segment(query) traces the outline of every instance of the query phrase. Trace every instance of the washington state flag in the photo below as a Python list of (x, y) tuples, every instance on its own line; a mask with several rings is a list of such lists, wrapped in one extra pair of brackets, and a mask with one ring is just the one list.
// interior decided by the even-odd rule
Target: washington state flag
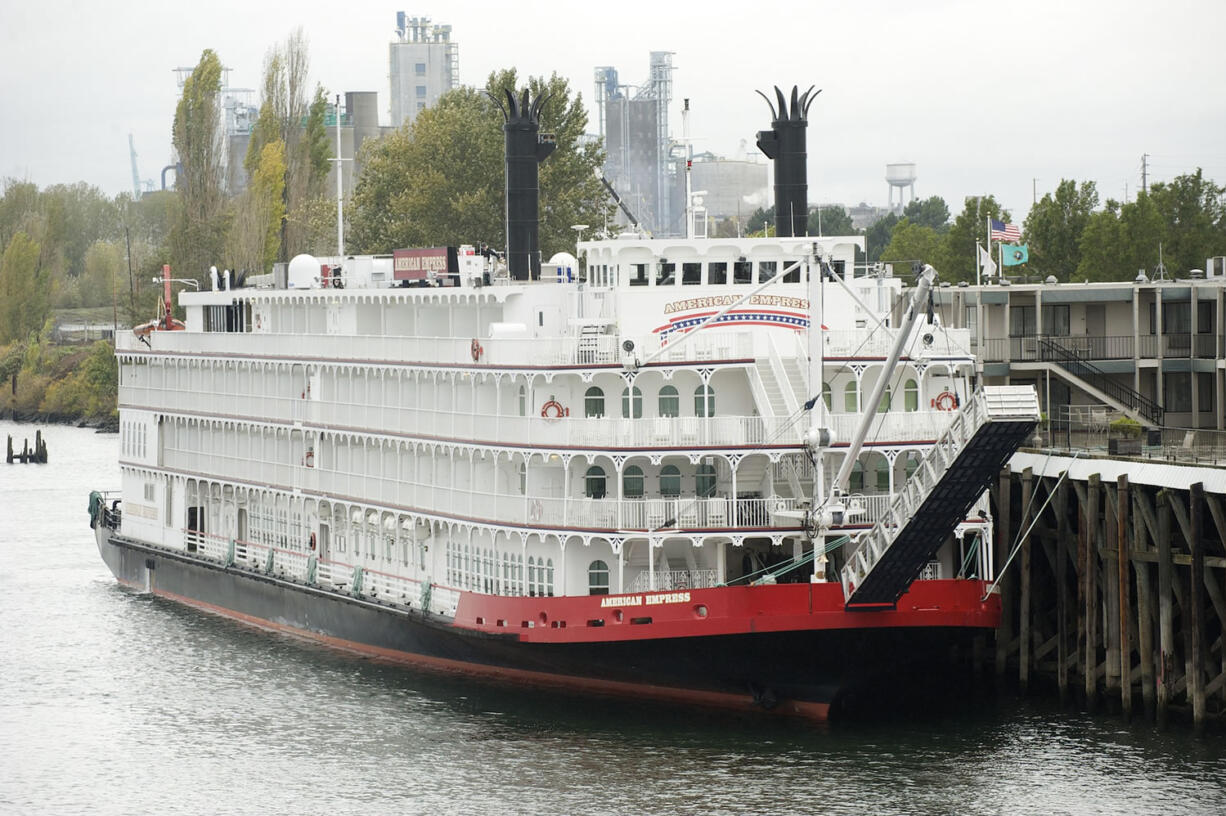
[(1002, 245), (1003, 266), (1013, 266), (1023, 264), (1028, 262), (1028, 244), (1020, 245)]

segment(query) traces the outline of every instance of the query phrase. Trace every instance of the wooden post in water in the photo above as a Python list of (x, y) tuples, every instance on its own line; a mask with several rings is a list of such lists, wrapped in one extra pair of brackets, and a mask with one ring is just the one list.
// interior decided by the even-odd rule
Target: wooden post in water
[(1117, 505), (1116, 509), (1117, 529), (1118, 594), (1119, 602), (1118, 612), (1119, 626), (1119, 668), (1122, 712), (1126, 718), (1131, 718), (1132, 706), (1130, 612), (1128, 530), (1129, 483), (1127, 475), (1121, 474), (1117, 479)]
[(999, 580), (998, 586), (1002, 611), (1000, 625), (997, 631), (995, 661), (995, 674), (997, 685), (1001, 685), (1006, 671), (1008, 651), (1010, 647), (1012, 630), (1008, 601), (1011, 600), (1007, 575), (998, 571), (1003, 571), (1011, 548), (1010, 527), (1011, 483), (1011, 468), (1006, 464), (1000, 474), (997, 496), (997, 533), (995, 543), (997, 554), (995, 562)]
[(1203, 484), (1198, 482), (1190, 486), (1188, 512), (1189, 539), (1188, 543), (1191, 554), (1189, 606), (1190, 610), (1190, 656), (1191, 670), (1187, 680), (1188, 694), (1192, 704), (1194, 728), (1198, 731), (1203, 729), (1205, 717), (1204, 646), (1205, 615), (1204, 611), (1205, 589), (1205, 572), (1204, 549), (1201, 539), (1204, 501)]
[[(1155, 677), (1153, 663), (1154, 642), (1153, 637), (1153, 607), (1149, 562), (1139, 558), (1134, 563), (1137, 591), (1138, 648), (1143, 702), (1147, 718), (1153, 719), (1155, 711)], [(1134, 550), (1138, 553), (1151, 551), (1148, 542), (1150, 538), (1147, 534), (1148, 527), (1141, 509), (1143, 487), (1132, 493), (1133, 507)]]
[(1166, 724), (1172, 688), (1175, 680), (1174, 673), (1173, 590), (1173, 569), (1171, 539), (1171, 511), (1165, 490), (1158, 493), (1158, 583), (1160, 664), (1158, 668), (1157, 691), (1157, 724), (1163, 728)]
[(1065, 474), (1060, 474), (1055, 501), (1057, 517), (1055, 550), (1056, 554), (1057, 606), (1057, 677), (1059, 697), (1062, 706), (1068, 702), (1068, 675), (1069, 671), (1068, 636), (1068, 621), (1069, 595), (1067, 583), (1068, 549), (1068, 522), (1067, 518), (1068, 506), (1068, 496), (1067, 479)]
[(1084, 659), (1086, 706), (1089, 711), (1095, 710), (1097, 703), (1097, 613), (1098, 609), (1096, 572), (1097, 568), (1098, 512), (1100, 489), (1100, 474), (1091, 474), (1088, 479), (1086, 495), (1085, 518), (1086, 541), (1084, 571), (1085, 595), (1085, 655)]
[[(1020, 588), (1019, 593), (1019, 692), (1024, 696), (1028, 693), (1031, 653), (1031, 551), (1029, 533), (1024, 533), (1021, 542)], [(1033, 511), (1031, 506), (1033, 494), (1033, 476), (1032, 469), (1028, 467), (1023, 470), (1021, 497), (1022, 516), (1020, 520), (1019, 531), (1025, 532), (1030, 524)]]
[(1101, 545), (1103, 596), (1105, 618), (1102, 622), (1102, 631), (1105, 648), (1105, 680), (1106, 698), (1114, 705), (1119, 693), (1120, 670), (1120, 645), (1119, 600), (1117, 542), (1118, 519), (1117, 514), (1118, 497), (1115, 484), (1108, 483), (1103, 485), (1102, 512), (1103, 519)]

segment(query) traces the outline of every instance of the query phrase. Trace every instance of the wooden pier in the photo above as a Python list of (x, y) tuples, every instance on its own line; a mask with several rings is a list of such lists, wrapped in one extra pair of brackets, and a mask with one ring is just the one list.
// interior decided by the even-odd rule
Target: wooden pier
[(29, 463), (46, 464), (48, 460), (47, 446), (41, 434), (41, 430), (36, 431), (34, 448), (31, 450), (28, 438), (23, 440), (23, 446), (21, 452), (15, 452), (11, 434), (7, 439), (6, 463), (10, 464), (17, 463), (25, 464)]
[(1090, 459), (1061, 454), (1025, 453), (1015, 456), (991, 491), (997, 526), (995, 555), (1004, 612), (995, 642), (995, 673), (1002, 684), (1015, 677), (1020, 694), (1026, 695), (1037, 681), (1053, 685), (1063, 702), (1145, 716), (1165, 725), (1172, 711), (1187, 715), (1199, 730), (1207, 720), (1226, 716), (1226, 469), (1165, 464), (1150, 460)]

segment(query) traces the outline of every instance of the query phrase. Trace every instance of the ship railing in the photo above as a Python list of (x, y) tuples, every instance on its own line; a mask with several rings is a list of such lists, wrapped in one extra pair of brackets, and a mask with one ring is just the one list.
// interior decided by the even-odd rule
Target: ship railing
[[(944, 433), (957, 414), (953, 411), (891, 411), (876, 414), (866, 438), (877, 441), (902, 441), (921, 440), (934, 441)], [(854, 413), (828, 413), (828, 420), (836, 443), (845, 443), (852, 438), (862, 416)]]
[[(303, 354), (319, 358), (395, 363), (413, 362), (481, 367), (489, 365), (516, 366), (608, 365), (624, 362), (626, 340), (634, 343), (632, 354), (640, 358), (668, 346), (661, 359), (674, 362), (712, 360), (747, 359), (753, 356), (753, 336), (750, 332), (709, 329), (684, 343), (670, 343), (667, 335), (630, 336), (577, 334), (548, 337), (435, 337), (388, 335), (346, 335), (260, 332), (259, 345), (261, 355), (300, 358)], [(147, 339), (154, 351), (228, 355), (249, 351), (251, 341), (248, 333), (179, 331), (175, 332), (153, 332)], [(129, 332), (120, 333), (117, 351), (148, 351), (147, 347)]]
[[(892, 333), (866, 328), (851, 330), (833, 330), (824, 332), (823, 354), (827, 358), (841, 358), (888, 357), (894, 337)], [(971, 357), (971, 334), (969, 329), (943, 328), (935, 331), (930, 327), (921, 325), (914, 329), (913, 339), (917, 339), (923, 335), (932, 335), (932, 343), (908, 342), (904, 354), (913, 358), (936, 356)]]
[(424, 583), (420, 580), (371, 569), (341, 561), (321, 559), (309, 550), (300, 551), (234, 538), (230, 538), (188, 529), (182, 529), (186, 551), (224, 565), (275, 576), (314, 586), (333, 592), (372, 599), (418, 609), (428, 606), (431, 611), (453, 615), (459, 599), (459, 593), (449, 588)]
[[(670, 570), (658, 570), (653, 573), (644, 568), (632, 581), (627, 591), (634, 593), (656, 591), (679, 591), (693, 589), (715, 588), (718, 584), (718, 577), (716, 569)], [(654, 586), (651, 584), (654, 576)]]
[[(521, 417), (404, 407), (394, 393), (380, 404), (220, 393), (209, 396), (209, 410), (232, 417), (248, 417), (254, 422), (264, 422), (270, 417), (299, 420), (310, 424), (432, 436), (563, 447), (728, 447), (769, 444), (798, 444), (803, 425), (785, 417), (736, 416), (690, 416), (625, 419), (610, 415), (583, 417), (584, 404), (563, 405), (570, 415), (555, 419), (532, 415)], [(123, 385), (123, 404), (164, 411), (198, 411), (201, 403), (196, 392), (159, 387)], [(606, 395), (605, 407), (618, 410), (617, 395)], [(901, 419), (887, 421), (886, 427), (901, 430), (907, 423)]]

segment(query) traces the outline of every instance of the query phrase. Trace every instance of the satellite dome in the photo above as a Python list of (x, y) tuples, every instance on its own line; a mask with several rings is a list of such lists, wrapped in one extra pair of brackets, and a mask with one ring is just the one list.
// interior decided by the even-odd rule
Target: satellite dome
[(317, 258), (308, 254), (302, 254), (295, 256), (288, 264), (288, 288), (312, 288), (320, 274), (321, 266)]

